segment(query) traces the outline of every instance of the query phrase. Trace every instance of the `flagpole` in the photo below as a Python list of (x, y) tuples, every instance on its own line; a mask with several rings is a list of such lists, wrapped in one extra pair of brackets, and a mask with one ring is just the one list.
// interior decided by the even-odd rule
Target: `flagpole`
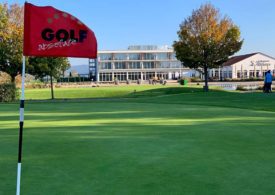
[(25, 81), (25, 56), (23, 56), (22, 63), (22, 75), (21, 73), (22, 79), (21, 95), (20, 102), (20, 113), (19, 130), (19, 136), (18, 153), (18, 158), (17, 175), (17, 182), (16, 195), (20, 195), (20, 190), (21, 172), (21, 168), (22, 150), (23, 133), (24, 115), (24, 110), (25, 92), (25, 85), (24, 87)]

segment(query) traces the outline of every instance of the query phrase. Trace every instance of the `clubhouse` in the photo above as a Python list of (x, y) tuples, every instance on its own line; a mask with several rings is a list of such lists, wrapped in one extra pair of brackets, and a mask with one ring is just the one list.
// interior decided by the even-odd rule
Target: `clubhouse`
[(232, 57), (228, 61), (224, 63), (222, 67), (217, 69), (211, 69), (209, 72), (209, 77), (212, 78), (217, 78), (220, 80), (227, 79), (225, 78), (234, 79), (238, 79), (259, 78), (263, 78), (266, 72), (270, 69), (274, 76), (275, 74), (275, 58), (259, 52), (260, 53), (254, 53)]

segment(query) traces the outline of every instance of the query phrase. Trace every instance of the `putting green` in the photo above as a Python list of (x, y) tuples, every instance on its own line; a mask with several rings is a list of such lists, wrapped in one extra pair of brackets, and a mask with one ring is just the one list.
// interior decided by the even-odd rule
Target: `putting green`
[[(215, 102), (202, 104), (206, 96), (198, 94), (190, 95), (175, 95), (159, 98), (131, 100), (107, 101), (103, 100), (76, 102), (56, 102), (26, 103), (22, 169), (22, 179), (21, 188), (22, 194), (131, 194), (272, 194), (275, 190), (275, 112), (259, 108), (244, 109), (236, 108), (234, 102), (227, 106), (226, 98), (218, 98), (219, 93), (211, 95), (217, 98)], [(18, 104), (0, 104), (0, 194), (15, 194), (18, 132)], [(236, 94), (240, 100), (236, 105), (240, 107), (250, 100), (242, 100), (242, 94)], [(252, 102), (259, 96), (249, 96)], [(188, 98), (194, 101), (187, 102)]]

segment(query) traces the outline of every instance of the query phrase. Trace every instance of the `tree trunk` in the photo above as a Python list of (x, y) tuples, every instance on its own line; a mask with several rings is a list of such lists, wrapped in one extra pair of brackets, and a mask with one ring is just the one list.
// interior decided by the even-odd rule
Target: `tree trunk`
[(11, 82), (14, 83), (15, 83), (15, 77), (17, 76), (11, 76)]
[(53, 80), (52, 75), (50, 75), (51, 89), (51, 99), (54, 99), (54, 95), (53, 86)]
[(203, 87), (204, 92), (208, 92), (209, 88), (208, 87), (208, 69), (206, 65), (204, 67), (204, 75), (205, 85)]

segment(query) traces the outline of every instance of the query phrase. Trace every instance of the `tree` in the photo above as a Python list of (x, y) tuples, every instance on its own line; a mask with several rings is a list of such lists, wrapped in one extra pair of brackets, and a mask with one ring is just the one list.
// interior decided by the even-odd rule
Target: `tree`
[(208, 92), (208, 68), (217, 68), (223, 64), (231, 56), (235, 53), (240, 50), (243, 42), (240, 37), (240, 31), (238, 27), (234, 25), (231, 19), (225, 16), (221, 18), (219, 11), (212, 4), (208, 3), (203, 5), (197, 10), (193, 11), (191, 16), (184, 20), (184, 22), (180, 25), (180, 29), (178, 33), (179, 40), (174, 42), (173, 46), (176, 53), (176, 57), (187, 67), (195, 69), (203, 73), (205, 82), (204, 90)]
[(14, 4), (9, 6), (6, 4), (0, 4), (0, 71), (8, 73), (11, 77), (14, 83), (15, 78), (22, 70), (22, 61), (23, 39), (23, 7), (17, 4)]
[(54, 99), (53, 82), (53, 78), (59, 78), (63, 71), (69, 68), (70, 66), (70, 62), (69, 64), (68, 58), (60, 57), (30, 57), (28, 60), (29, 65), (28, 66), (27, 72), (30, 74), (34, 75), (37, 78), (43, 79), (44, 77), (49, 76), (50, 76), (51, 86), (51, 95), (52, 99)]

